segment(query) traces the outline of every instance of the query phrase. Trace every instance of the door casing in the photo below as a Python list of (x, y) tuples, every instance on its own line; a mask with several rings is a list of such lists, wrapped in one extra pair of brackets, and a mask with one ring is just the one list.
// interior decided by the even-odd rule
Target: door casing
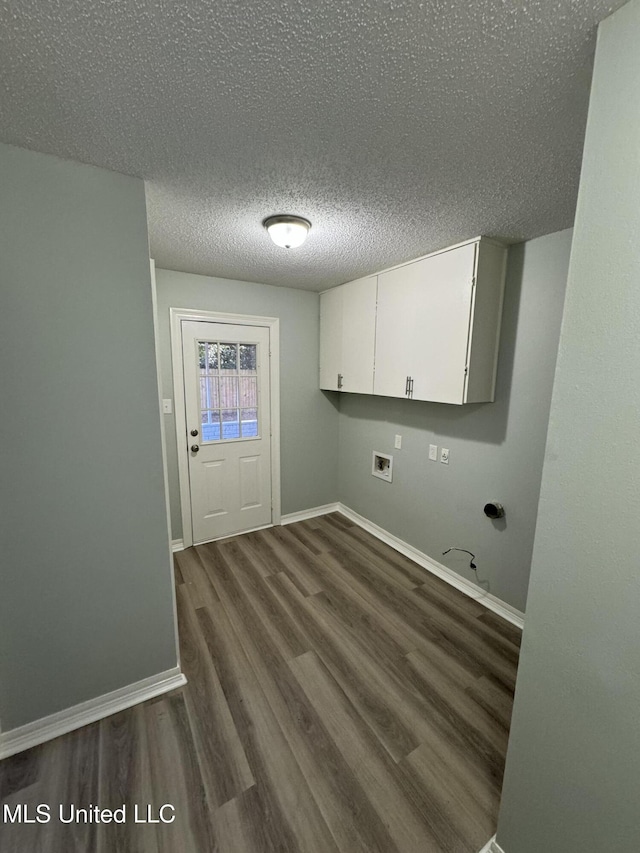
[(192, 529), (192, 517), (187, 443), (184, 439), (187, 433), (187, 426), (183, 384), (182, 321), (209, 322), (268, 327), (270, 331), (270, 383), (271, 455), (272, 517), (273, 526), (281, 523), (280, 438), (279, 340), (279, 318), (222, 313), (171, 307), (170, 312), (171, 346), (173, 367), (174, 407), (176, 430), (183, 542), (185, 549), (193, 544)]

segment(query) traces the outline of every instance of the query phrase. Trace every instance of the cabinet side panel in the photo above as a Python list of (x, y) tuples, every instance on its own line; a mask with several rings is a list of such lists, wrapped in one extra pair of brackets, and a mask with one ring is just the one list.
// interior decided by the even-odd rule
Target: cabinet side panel
[(342, 287), (337, 287), (325, 292), (320, 295), (320, 353), (319, 384), (321, 389), (330, 390), (337, 390), (338, 385), (337, 380), (338, 375), (341, 371), (343, 326), (342, 317)]
[(465, 403), (493, 402), (495, 393), (495, 381), (499, 343), (507, 250), (492, 243), (481, 242), (478, 248), (478, 256), (474, 305), (470, 337), (468, 359), (468, 377)]
[(342, 366), (340, 371), (344, 376), (342, 390), (347, 392), (373, 394), (374, 360), (377, 292), (377, 277), (373, 276), (351, 282), (342, 286)]

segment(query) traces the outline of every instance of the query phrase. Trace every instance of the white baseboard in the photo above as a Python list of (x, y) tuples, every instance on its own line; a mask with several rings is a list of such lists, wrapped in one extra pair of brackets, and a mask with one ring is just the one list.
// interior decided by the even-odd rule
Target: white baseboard
[(504, 853), (495, 840), (496, 836), (493, 836), (487, 843), (478, 853)]
[(524, 623), (524, 613), (497, 598), (415, 548), (344, 505), (339, 503), (337, 510), (349, 519), (376, 537), (432, 573), (522, 630)]
[(0, 734), (0, 760), (7, 757), (30, 748), (147, 700), (187, 684), (186, 679), (178, 667), (171, 669), (43, 718)]
[[(337, 511), (362, 528), (457, 589), (522, 630), (524, 623), (524, 613), (490, 594), (478, 586), (377, 525), (340, 502), (337, 502), (282, 516), (281, 524), (286, 525)], [(494, 853), (502, 853), (497, 846)]]
[(308, 519), (337, 511), (340, 511), (341, 505), (337, 502), (312, 508), (305, 510), (284, 515), (281, 518), (281, 525), (285, 525)]
[[(281, 526), (293, 523), (337, 511), (340, 509), (340, 504), (336, 502), (288, 514), (282, 515), (280, 521)], [(175, 539), (171, 541), (171, 549), (173, 553), (184, 550), (184, 539)], [(273, 525), (269, 524), (255, 528), (254, 530), (258, 530), (265, 529)], [(252, 530), (243, 531), (243, 533), (253, 532), (253, 528)], [(240, 534), (234, 533), (229, 536), (235, 536)], [(223, 538), (231, 538), (229, 537), (220, 537)]]

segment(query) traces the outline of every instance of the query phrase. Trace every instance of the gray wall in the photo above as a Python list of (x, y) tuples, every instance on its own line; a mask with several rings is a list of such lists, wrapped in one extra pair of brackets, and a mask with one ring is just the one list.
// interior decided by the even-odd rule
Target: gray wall
[(640, 2), (635, 0), (601, 24), (594, 72), (568, 286), (544, 468), (528, 609), (497, 839), (507, 853), (558, 851), (565, 853), (636, 853), (640, 848), (640, 628), (640, 455), (638, 444), (640, 421), (640, 105)]
[[(344, 504), (471, 580), (475, 579), (466, 555), (453, 553), (443, 557), (442, 552), (453, 545), (476, 552), (480, 578), (488, 580), (488, 591), (522, 611), (525, 606), (551, 394), (569, 258), (571, 235), (570, 229), (512, 247), (509, 255), (495, 403), (458, 406), (340, 394), (339, 497)], [(370, 475), (373, 450), (394, 454), (393, 483), (389, 484)], [(506, 519), (492, 522), (483, 515), (483, 505), (492, 498), (505, 504)], [(427, 460), (429, 443), (450, 448), (450, 465)], [(394, 434), (402, 435), (402, 450), (394, 450)]]
[[(157, 270), (157, 286), (162, 392), (165, 398), (174, 398), (170, 344), (169, 307), (176, 307), (280, 318), (281, 472), (282, 510), (285, 514), (337, 501), (337, 432), (338, 422), (336, 402), (318, 389), (319, 297), (317, 293), (163, 270)], [(173, 539), (182, 537), (174, 414), (165, 416)]]
[(4, 731), (174, 667), (177, 663), (162, 463), (144, 191), (142, 181), (7, 146), (0, 146), (0, 346), (2, 418), (0, 495), (2, 575), (0, 601), (0, 719)]

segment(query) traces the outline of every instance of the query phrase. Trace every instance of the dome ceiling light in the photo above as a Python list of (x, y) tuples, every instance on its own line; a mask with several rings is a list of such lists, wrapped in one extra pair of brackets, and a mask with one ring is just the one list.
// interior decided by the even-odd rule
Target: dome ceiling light
[(275, 244), (280, 247), (289, 249), (298, 247), (302, 245), (306, 239), (311, 226), (309, 221), (301, 217), (290, 215), (275, 215), (264, 220), (263, 224)]

